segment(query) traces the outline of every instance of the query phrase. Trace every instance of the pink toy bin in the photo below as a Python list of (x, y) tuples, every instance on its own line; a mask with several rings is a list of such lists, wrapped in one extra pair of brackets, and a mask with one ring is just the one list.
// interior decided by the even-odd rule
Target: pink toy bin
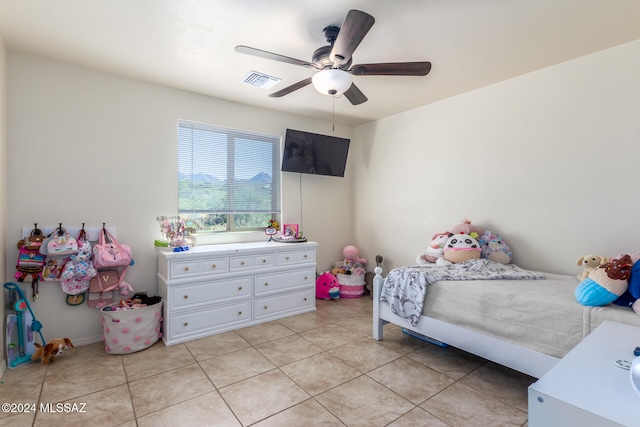
[(338, 273), (336, 276), (338, 280), (340, 287), (340, 298), (358, 298), (362, 296), (364, 292), (365, 280), (365, 275), (350, 275)]

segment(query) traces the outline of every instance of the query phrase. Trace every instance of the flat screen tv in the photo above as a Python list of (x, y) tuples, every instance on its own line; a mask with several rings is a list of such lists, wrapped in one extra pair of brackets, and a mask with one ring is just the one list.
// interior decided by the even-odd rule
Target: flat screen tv
[(294, 172), (344, 177), (350, 140), (343, 138), (318, 134), (297, 130), (287, 129), (285, 134), (283, 159), (281, 170), (285, 172)]

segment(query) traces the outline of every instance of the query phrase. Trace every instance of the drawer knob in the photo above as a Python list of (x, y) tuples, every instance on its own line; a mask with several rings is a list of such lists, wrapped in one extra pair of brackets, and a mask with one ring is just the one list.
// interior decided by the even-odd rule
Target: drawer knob
[(288, 255), (286, 258), (285, 256), (285, 260), (289, 260), (290, 259)]
[(306, 254), (305, 253), (304, 258), (307, 258), (309, 256)]
[(266, 259), (264, 259), (263, 258), (262, 263), (266, 263)]
[(305, 296), (304, 301), (307, 301), (307, 298)]
[(268, 306), (264, 306), (264, 310), (267, 310), (268, 308)]
[(305, 281), (308, 280), (308, 276), (305, 276), (304, 279)]
[(185, 273), (187, 271), (189, 271), (189, 267), (185, 267), (184, 269)]
[(245, 262), (243, 261), (241, 261), (240, 265), (243, 266), (245, 265)]
[(242, 311), (240, 311), (239, 310), (238, 315), (242, 315)]
[(214, 269), (218, 266), (216, 264), (212, 264), (211, 268)]
[(188, 322), (184, 322), (183, 326), (186, 327), (188, 326)]
[(243, 287), (242, 289), (242, 286), (239, 286), (238, 289), (240, 291), (242, 291)]
[(184, 299), (188, 299), (188, 295), (184, 295), (183, 299), (184, 297)]
[(265, 281), (264, 286), (268, 286), (268, 283), (266, 282)]

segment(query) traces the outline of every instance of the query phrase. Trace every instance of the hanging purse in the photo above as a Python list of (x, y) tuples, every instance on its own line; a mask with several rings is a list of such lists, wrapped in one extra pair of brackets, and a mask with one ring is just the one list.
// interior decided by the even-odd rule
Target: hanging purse
[(95, 268), (100, 268), (123, 267), (131, 264), (133, 259), (130, 247), (119, 242), (103, 227), (98, 243), (93, 248), (93, 260)]
[(113, 302), (114, 291), (119, 288), (120, 278), (117, 270), (102, 270), (97, 272), (97, 275), (91, 278), (89, 285), (87, 304), (91, 307), (96, 308), (100, 308)]
[(52, 238), (47, 242), (47, 256), (65, 256), (70, 255), (77, 252), (78, 247), (76, 239), (69, 235), (63, 227), (59, 227), (53, 234)]

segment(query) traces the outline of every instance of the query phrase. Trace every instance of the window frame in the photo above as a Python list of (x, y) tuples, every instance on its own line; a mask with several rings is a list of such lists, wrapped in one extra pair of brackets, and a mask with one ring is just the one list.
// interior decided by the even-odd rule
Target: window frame
[[(177, 139), (178, 143), (178, 214), (188, 220), (191, 215), (225, 216), (225, 230), (212, 230), (196, 228), (199, 234), (226, 232), (240, 232), (264, 230), (268, 225), (268, 220), (278, 221), (281, 213), (281, 156), (282, 136), (259, 133), (178, 119)], [(198, 174), (194, 147), (202, 150), (205, 144), (193, 136), (196, 131), (204, 133), (211, 132), (210, 143), (214, 145), (225, 145), (226, 155), (224, 160), (212, 159), (211, 165), (224, 166), (226, 172), (223, 186), (225, 190), (225, 205), (222, 209), (218, 208), (204, 209), (181, 209), (181, 203), (184, 199), (182, 189), (185, 181), (182, 177), (191, 173), (190, 181), (192, 193), (194, 186), (194, 176)], [(271, 182), (268, 186), (271, 200), (269, 206), (265, 209), (247, 209), (245, 204), (244, 209), (237, 208), (240, 204), (237, 196), (242, 187), (237, 166), (238, 147), (244, 144), (245, 148), (253, 141), (260, 144), (264, 152), (269, 148), (271, 152), (270, 165)], [(264, 226), (242, 227), (236, 224), (239, 219), (239, 215), (270, 215), (265, 217)], [(188, 143), (183, 138), (182, 131), (191, 132), (190, 139)], [(194, 203), (196, 199), (196, 194), (192, 194), (190, 200)], [(212, 150), (206, 155), (213, 155), (212, 147), (206, 147)], [(197, 158), (198, 163), (202, 165), (202, 158)], [(226, 142), (219, 139), (221, 135), (225, 137)], [(182, 145), (186, 143), (189, 145), (186, 150)], [(264, 148), (264, 143), (272, 145)], [(197, 148), (196, 144), (203, 144)], [(184, 153), (190, 153), (190, 157)]]

